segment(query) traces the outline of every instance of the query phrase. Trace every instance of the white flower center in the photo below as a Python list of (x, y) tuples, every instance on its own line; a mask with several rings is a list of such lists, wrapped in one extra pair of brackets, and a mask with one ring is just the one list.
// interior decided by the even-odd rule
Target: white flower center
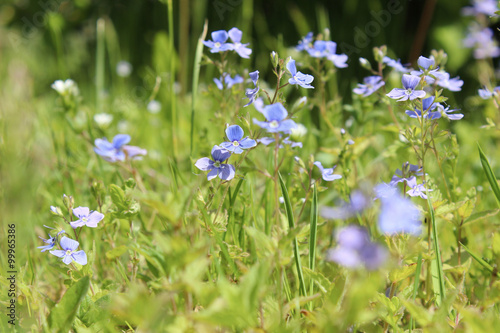
[(219, 42), (215, 42), (214, 45), (217, 49), (218, 48), (221, 46), (221, 43)]
[(241, 144), (239, 142), (235, 140), (235, 141), (232, 142), (233, 146), (237, 147), (238, 146)]
[(270, 122), (269, 125), (271, 128), (275, 128), (279, 127), (279, 122), (276, 120), (274, 120)]
[(410, 88), (406, 89), (405, 93), (408, 95), (411, 95), (412, 94), (412, 90), (413, 89)]
[(218, 161), (216, 161), (215, 160), (214, 165), (215, 168), (219, 168), (221, 165), (222, 164)]
[(88, 218), (84, 217), (85, 218), (81, 218), (82, 222), (86, 223), (88, 220)]
[(66, 250), (66, 255), (71, 255), (72, 251), (70, 250)]

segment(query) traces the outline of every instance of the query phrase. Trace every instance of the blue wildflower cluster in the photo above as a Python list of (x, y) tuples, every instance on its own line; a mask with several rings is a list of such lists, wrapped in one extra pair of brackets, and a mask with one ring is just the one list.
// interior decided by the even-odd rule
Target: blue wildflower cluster
[(51, 206), (50, 209), (53, 215), (60, 218), (73, 229), (76, 240), (72, 239), (64, 235), (67, 231), (62, 227), (54, 228), (46, 226), (45, 227), (55, 232), (48, 234), (49, 238), (47, 239), (40, 237), (46, 245), (38, 247), (43, 252), (48, 251), (53, 255), (61, 259), (64, 264), (68, 265), (75, 262), (83, 266), (87, 264), (87, 255), (84, 250), (77, 251), (80, 244), (78, 241), (81, 231), (77, 232), (76, 229), (85, 226), (93, 228), (97, 228), (99, 223), (106, 217), (98, 211), (92, 211), (87, 207), (79, 207), (73, 208), (74, 204), (74, 200), (72, 196), (63, 195), (63, 203), (69, 213), (68, 219), (59, 207)]
[(490, 26), (489, 21), (498, 17), (497, 12), (499, 10), (498, 5), (498, 1), (494, 0), (472, 0), (472, 6), (464, 7), (461, 13), (465, 16), (472, 16), (475, 20), (471, 22), (468, 28), (468, 33), (466, 37), (463, 41), (463, 45), (468, 48), (474, 48), (473, 55), (475, 59), (495, 58), (500, 56), (500, 48), (497, 41), (495, 40), (493, 30)]

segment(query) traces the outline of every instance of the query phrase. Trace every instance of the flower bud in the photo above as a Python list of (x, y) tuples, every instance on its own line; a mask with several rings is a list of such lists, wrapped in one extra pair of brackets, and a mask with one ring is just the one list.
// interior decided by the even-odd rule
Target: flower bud
[(279, 57), (277, 53), (278, 52), (272, 51), (270, 57), (271, 55), (271, 62), (274, 68), (276, 68), (278, 66), (279, 62)]
[(364, 68), (368, 70), (371, 70), (372, 68), (370, 63), (367, 59), (360, 57), (359, 59), (360, 65)]

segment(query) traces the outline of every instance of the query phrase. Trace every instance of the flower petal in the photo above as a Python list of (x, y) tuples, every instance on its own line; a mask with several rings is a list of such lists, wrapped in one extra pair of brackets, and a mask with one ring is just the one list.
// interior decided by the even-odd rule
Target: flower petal
[(86, 226), (95, 228), (102, 219), (103, 221), (104, 216), (105, 215), (101, 213), (96, 211), (93, 211), (89, 216)]
[(73, 214), (79, 218), (85, 218), (89, 216), (90, 211), (88, 207), (78, 207), (73, 209)]
[(222, 162), (229, 158), (231, 155), (231, 153), (225, 149), (222, 148), (216, 145), (215, 145), (212, 150), (211, 154), (214, 161), (217, 161)]
[(417, 76), (405, 74), (403, 74), (402, 81), (403, 87), (406, 89), (413, 89), (417, 86), (420, 81), (420, 78)]
[(291, 59), (287, 64), (286, 66), (288, 70), (292, 76), (292, 77), (296, 75), (297, 71), (296, 69), (295, 60)]
[(398, 88), (394, 88), (387, 94), (385, 94), (389, 97), (393, 99), (398, 99), (403, 98), (406, 96), (405, 91), (405, 89)]
[(86, 265), (87, 263), (87, 258), (86, 253), (82, 250), (81, 250), (71, 254), (72, 259), (81, 265)]
[(212, 39), (214, 42), (225, 43), (228, 38), (228, 33), (224, 30), (219, 30), (211, 33)]
[(297, 125), (293, 120), (289, 119), (282, 121), (276, 131), (289, 133), (288, 132), (297, 127)]
[(243, 138), (244, 132), (242, 128), (238, 125), (232, 125), (227, 128), (225, 132), (227, 137), (231, 142), (235, 141), (239, 141)]
[(69, 265), (73, 260), (72, 256), (70, 255), (66, 255), (64, 256), (62, 261), (67, 265)]
[(242, 35), (242, 31), (238, 29), (235, 27), (234, 27), (228, 31), (228, 35), (231, 39), (233, 43), (240, 43), (241, 41)]
[(221, 179), (226, 180), (230, 180), (234, 178), (235, 174), (235, 169), (233, 165), (227, 164), (222, 164), (220, 169), (219, 176)]
[(195, 166), (199, 169), (203, 171), (208, 171), (213, 169), (213, 161), (206, 157), (202, 157), (204, 158), (200, 158), (195, 164)]
[(248, 149), (256, 146), (257, 145), (256, 141), (247, 137), (240, 141), (240, 147), (244, 149)]
[(60, 241), (60, 245), (62, 249), (66, 251), (69, 250), (73, 251), (78, 248), (79, 244), (79, 242), (75, 240), (69, 238), (65, 236), (64, 235)]
[(66, 251), (60, 250), (52, 250), (54, 251), (50, 251), (50, 253), (60, 258), (63, 258), (61, 257), (65, 256)]
[(131, 138), (129, 135), (123, 134), (118, 134), (113, 138), (113, 142), (112, 143), (114, 147), (114, 148), (119, 149), (124, 145), (130, 142)]
[(288, 113), (281, 103), (275, 103), (264, 107), (263, 113), (266, 118), (267, 121), (278, 120), (276, 121), (281, 121), (287, 117)]
[(217, 177), (219, 170), (218, 168), (214, 168), (214, 169), (210, 171), (207, 175), (207, 178), (209, 181), (212, 180), (212, 179)]

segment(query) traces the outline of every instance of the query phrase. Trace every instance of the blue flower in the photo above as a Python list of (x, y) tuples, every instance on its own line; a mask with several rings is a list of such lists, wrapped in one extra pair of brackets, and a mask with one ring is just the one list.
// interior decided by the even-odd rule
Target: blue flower
[(141, 159), (141, 156), (147, 154), (147, 150), (134, 146), (130, 146), (126, 145), (131, 139), (129, 135), (121, 134), (117, 134), (113, 139), (112, 143), (108, 142), (106, 138), (100, 139), (95, 139), (95, 146), (94, 151), (104, 159), (107, 161), (112, 162), (123, 161), (127, 158), (132, 159)]
[(313, 57), (318, 58), (326, 57), (327, 55), (327, 41), (318, 40), (314, 42), (313, 46), (307, 49), (308, 54)]
[(344, 54), (336, 54), (336, 51), (337, 45), (335, 42), (331, 41), (327, 41), (326, 44), (326, 58), (331, 61), (334, 65), (335, 67), (339, 68), (343, 68), (348, 67), (347, 63), (346, 63), (348, 59), (348, 56)]
[(210, 52), (213, 53), (217, 53), (232, 50), (234, 49), (234, 45), (226, 42), (229, 36), (227, 32), (224, 30), (219, 30), (211, 33), (212, 39), (212, 41), (203, 41), (204, 45), (211, 48)]
[(431, 189), (426, 189), (424, 185), (422, 184), (417, 184), (416, 177), (414, 176), (409, 179), (406, 182), (410, 189), (407, 193), (408, 195), (412, 197), (419, 196), (424, 199), (427, 199), (427, 195), (423, 192), (428, 192), (433, 190)]
[(402, 169), (397, 169), (391, 180), (390, 185), (395, 187), (398, 183), (402, 182), (406, 182), (410, 179), (415, 176), (421, 176), (424, 174), (420, 171), (423, 169), (419, 167), (419, 166), (408, 163), (410, 162), (406, 162), (402, 165)]
[(498, 1), (496, 0), (472, 0), (472, 7), (466, 7), (462, 8), (462, 14), (467, 16), (472, 15), (484, 14), (485, 15), (489, 17), (492, 16), (494, 17), (497, 16), (496, 11), (498, 11)]
[(474, 59), (494, 58), (500, 56), (500, 49), (494, 37), (493, 29), (487, 28), (483, 28), (479, 26), (472, 26), (469, 33), (463, 41), (465, 47), (474, 48)]
[(296, 50), (300, 51), (305, 50), (309, 50), (307, 49), (311, 48), (311, 44), (313, 39), (313, 32), (309, 32), (305, 37), (303, 37), (301, 41), (300, 40), (297, 46), (296, 45)]
[(253, 89), (246, 89), (245, 94), (249, 101), (244, 107), (248, 106), (254, 102), (256, 98), (260, 88), (257, 84), (259, 77), (259, 72), (257, 69), (256, 71), (249, 73), (249, 75), (253, 83), (255, 88)]
[(390, 58), (386, 56), (384, 56), (382, 60), (382, 62), (386, 64), (388, 66), (393, 68), (397, 71), (404, 73), (405, 73), (409, 72), (409, 68), (408, 70), (403, 64), (402, 66), (400, 59), (396, 60)]
[(75, 229), (78, 227), (86, 226), (96, 228), (99, 222), (104, 218), (104, 214), (96, 211), (92, 211), (92, 213), (88, 207), (78, 207), (73, 209), (73, 214), (79, 219), (76, 221), (70, 222), (70, 225)]
[[(302, 148), (303, 146), (302, 142), (297, 142), (290, 140), (290, 137), (288, 136), (281, 141), (282, 143), (288, 145), (292, 148), (293, 148), (297, 147)], [(267, 146), (272, 143), (275, 142), (275, 138), (269, 137), (263, 137), (259, 139), (257, 139), (257, 142)], [(280, 146), (278, 148), (280, 149), (284, 147), (281, 143)], [(282, 136), (280, 133), (280, 137)]]
[(342, 202), (336, 207), (322, 207), (320, 213), (321, 216), (327, 219), (339, 219), (344, 220), (355, 216), (360, 213), (371, 204), (363, 193), (359, 191), (354, 191), (350, 196), (350, 202)]
[(237, 154), (241, 154), (243, 151), (243, 149), (248, 149), (256, 146), (257, 145), (256, 141), (247, 137), (243, 139), (244, 131), (240, 126), (236, 125), (231, 125), (226, 130), (226, 135), (230, 142), (224, 142), (220, 144), (221, 147), (233, 153)]
[(488, 88), (484, 87), (484, 89), (479, 89), (478, 92), (479, 96), (483, 99), (488, 99), (492, 97), (493, 96), (498, 96), (500, 93), (500, 86), (496, 86), (491, 92)]
[(387, 251), (381, 246), (370, 241), (368, 233), (364, 228), (352, 225), (342, 229), (337, 233), (336, 238), (338, 246), (334, 249), (329, 250), (327, 254), (327, 260), (335, 262), (347, 268), (355, 268), (364, 267), (369, 270), (374, 270), (381, 266), (387, 259)]
[[(433, 112), (430, 112), (438, 107), (439, 103), (434, 103), (435, 96), (432, 96), (422, 100), (422, 106), (424, 113), (424, 118), (427, 119), (439, 119), (441, 116), (441, 112), (437, 111)], [(422, 116), (422, 111), (418, 109), (413, 109), (415, 110), (406, 110), (405, 112), (409, 117), (414, 118), (418, 118)]]
[(216, 145), (213, 148), (211, 153), (213, 160), (206, 157), (200, 159), (194, 164), (197, 168), (203, 171), (209, 171), (207, 178), (209, 181), (219, 176), (220, 179), (225, 180), (230, 180), (234, 178), (235, 174), (235, 169), (233, 165), (227, 164), (222, 163), (230, 157), (232, 153)]
[(288, 133), (297, 126), (295, 122), (291, 119), (287, 119), (288, 113), (281, 103), (277, 103), (265, 106), (264, 107), (261, 99), (259, 99), (255, 102), (255, 106), (258, 111), (264, 115), (266, 121), (259, 121), (254, 118), (253, 122), (257, 125), (271, 133), (283, 132)]
[(463, 118), (464, 116), (463, 114), (459, 113), (453, 113), (451, 112), (459, 111), (459, 109), (451, 109), (450, 111), (449, 107), (445, 107), (439, 104), (438, 103), (438, 108), (442, 114), (450, 120), (459, 120)]
[[(461, 91), (461, 89), (464, 83), (465, 82), (458, 77), (457, 77), (450, 79), (450, 74), (445, 72), (438, 72), (434, 73), (435, 78), (436, 76), (437, 81), (436, 83), (437, 85), (454, 92)], [(428, 81), (426, 81), (431, 84), (433, 83)]]
[(333, 173), (336, 167), (336, 166), (331, 167), (333, 168), (327, 168), (325, 169), (321, 163), (322, 162), (317, 161), (313, 163), (319, 168), (322, 175), (323, 180), (328, 181), (332, 181), (343, 178), (342, 177), (342, 176)]
[(381, 211), (379, 215), (378, 225), (381, 232), (387, 234), (408, 233), (414, 235), (419, 235), (421, 232), (421, 215), (419, 210), (409, 199), (401, 197), (395, 190), (392, 194), (385, 197), (381, 197)]
[(229, 74), (225, 73), (219, 79), (215, 78), (213, 80), (219, 90), (223, 90), (224, 89), (223, 82), (226, 84), (226, 88), (229, 89), (234, 85), (237, 84), (242, 83), (245, 81), (244, 80), (240, 75), (236, 74), (233, 80)]
[(399, 101), (413, 100), (417, 98), (422, 98), (426, 95), (425, 91), (421, 90), (415, 90), (421, 79), (417, 76), (404, 74), (403, 73), (402, 82), (404, 89), (399, 88), (395, 88), (390, 91), (387, 96), (393, 99), (397, 99)]
[(81, 265), (87, 265), (87, 257), (84, 251), (82, 250), (75, 252), (80, 243), (65, 236), (60, 240), (60, 245), (63, 250), (56, 250), (50, 251), (50, 253), (62, 259), (63, 262), (67, 265), (74, 261)]
[(287, 64), (286, 66), (292, 77), (289, 80), (289, 84), (293, 85), (297, 84), (304, 88), (315, 88), (310, 84), (314, 79), (313, 75), (304, 74), (299, 71), (297, 71), (295, 63), (295, 60), (291, 59)]
[(397, 188), (392, 184), (388, 184), (383, 182), (379, 184), (374, 188), (375, 196), (374, 200), (379, 199), (389, 198), (396, 194), (397, 192)]
[(232, 50), (236, 51), (242, 58), (249, 58), (249, 56), (252, 52), (252, 50), (246, 47), (250, 43), (244, 44), (242, 44), (241, 41), (242, 35), (242, 31), (234, 27), (232, 29), (228, 31), (228, 35), (231, 40), (232, 40), (233, 44)]
[(363, 79), (363, 84), (358, 84), (358, 87), (354, 88), (353, 92), (359, 95), (363, 95), (365, 97), (369, 96), (375, 92), (380, 88), (385, 85), (385, 83), (380, 76), (368, 76)]
[(39, 237), (46, 245), (38, 247), (40, 249), (42, 249), (41, 252), (44, 252), (53, 248), (55, 244), (56, 240), (56, 237), (52, 237), (49, 233), (49, 239), (44, 239), (41, 237)]

